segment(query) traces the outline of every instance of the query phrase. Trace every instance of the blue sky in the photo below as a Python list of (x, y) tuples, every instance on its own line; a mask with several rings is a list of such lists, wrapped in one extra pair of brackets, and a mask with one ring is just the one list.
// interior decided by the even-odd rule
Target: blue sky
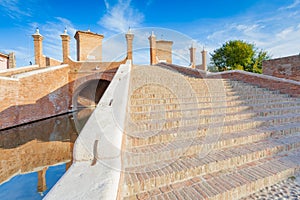
[[(61, 41), (59, 36), (66, 27), (72, 39), (71, 44), (71, 57), (75, 58), (75, 43), (73, 36), (76, 30), (88, 30), (105, 35), (106, 40), (117, 34), (126, 32), (129, 26), (134, 29), (146, 27), (160, 27), (173, 30), (183, 34), (198, 44), (201, 49), (203, 45), (210, 52), (219, 47), (228, 40), (239, 39), (255, 44), (259, 48), (267, 50), (274, 58), (292, 55), (300, 53), (300, 0), (228, 0), (224, 1), (218, 0), (204, 1), (200, 0), (190, 1), (172, 0), (174, 1), (150, 0), (96, 0), (74, 1), (67, 0), (63, 1), (53, 0), (0, 0), (0, 52), (16, 52), (18, 66), (26, 65), (33, 60), (33, 41), (31, 35), (35, 32), (35, 28), (39, 27), (41, 33), (44, 37), (44, 54), (61, 60)], [(168, 40), (170, 35), (161, 33), (158, 37)], [(187, 50), (188, 46), (183, 48)]]

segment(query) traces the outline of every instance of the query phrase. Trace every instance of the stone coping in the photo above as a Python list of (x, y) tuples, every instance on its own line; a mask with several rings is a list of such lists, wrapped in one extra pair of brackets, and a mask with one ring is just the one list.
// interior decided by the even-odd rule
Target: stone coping
[(267, 79), (275, 81), (283, 82), (298, 85), (300, 85), (300, 82), (283, 78), (280, 78), (268, 75), (253, 73), (241, 70), (232, 70), (220, 72), (210, 72), (198, 69), (195, 69), (187, 67), (172, 64), (164, 63), (159, 63), (158, 66), (182, 69), (187, 70), (188, 70), (195, 73), (195, 75), (199, 75), (200, 74), (196, 72), (205, 73), (207, 78), (214, 76), (219, 76), (227, 74), (239, 73), (242, 74), (256, 77), (260, 78)]
[(40, 68), (39, 67), (38, 65), (29, 65), (31, 66), (27, 66), (15, 68), (0, 70), (0, 77), (3, 76), (10, 76), (15, 74), (22, 73), (36, 69)]
[(38, 74), (52, 71), (65, 68), (69, 66), (70, 65), (64, 64), (62, 65), (57, 66), (42, 68), (43, 69), (39, 69), (27, 72), (21, 74), (13, 75), (12, 78), (14, 78), (18, 79), (23, 78), (34, 75)]
[(238, 73), (246, 75), (253, 76), (260, 78), (268, 79), (270, 80), (284, 82), (293, 84), (298, 85), (300, 85), (300, 82), (298, 81), (291, 80), (282, 78), (280, 78), (268, 75), (253, 73), (245, 71), (239, 70), (229, 70), (231, 71), (217, 72), (207, 72), (207, 77), (219, 75), (226, 74)]
[(120, 178), (121, 176), (121, 151), (125, 122), (128, 92), (130, 79), (131, 61), (127, 61), (127, 63), (121, 65), (97, 106), (79, 135), (74, 145), (73, 156), (74, 161), (70, 168), (49, 192), (44, 199), (48, 200), (55, 199), (107, 199), (109, 200), (117, 198)]

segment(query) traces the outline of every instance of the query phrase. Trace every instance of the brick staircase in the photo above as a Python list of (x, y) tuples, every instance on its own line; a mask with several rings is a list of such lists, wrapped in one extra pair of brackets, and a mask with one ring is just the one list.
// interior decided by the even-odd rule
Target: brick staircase
[(288, 95), (236, 81), (221, 79), (208, 79), (195, 77), (157, 66), (135, 66), (132, 70), (128, 106), (127, 119), (122, 156), (123, 171), (120, 186), (120, 198), (125, 199), (239, 199), (288, 178), (300, 169), (300, 99), (293, 98)]

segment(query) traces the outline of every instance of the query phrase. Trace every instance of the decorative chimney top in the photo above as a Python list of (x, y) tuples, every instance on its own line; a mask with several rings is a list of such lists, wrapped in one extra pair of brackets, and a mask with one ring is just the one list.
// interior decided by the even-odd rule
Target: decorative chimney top
[(154, 37), (155, 37), (154, 32), (155, 31), (152, 31), (151, 36)]
[(39, 28), (37, 26), (36, 31), (34, 34), (35, 35), (41, 35), (39, 31)]
[(62, 34), (67, 35), (68, 34), (67, 31), (66, 27), (64, 30), (64, 33)]
[(131, 27), (129, 27), (127, 34), (132, 34)]

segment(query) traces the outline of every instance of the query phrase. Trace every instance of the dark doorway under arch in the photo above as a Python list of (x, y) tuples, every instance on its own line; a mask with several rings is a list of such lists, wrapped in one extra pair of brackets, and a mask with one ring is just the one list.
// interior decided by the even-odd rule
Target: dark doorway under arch
[(109, 85), (110, 83), (110, 81), (104, 80), (100, 79), (102, 80), (92, 80), (85, 83), (79, 88), (75, 95), (73, 101), (73, 106), (75, 102), (76, 109), (85, 108), (91, 107), (95, 107), (99, 102), (105, 91)]

